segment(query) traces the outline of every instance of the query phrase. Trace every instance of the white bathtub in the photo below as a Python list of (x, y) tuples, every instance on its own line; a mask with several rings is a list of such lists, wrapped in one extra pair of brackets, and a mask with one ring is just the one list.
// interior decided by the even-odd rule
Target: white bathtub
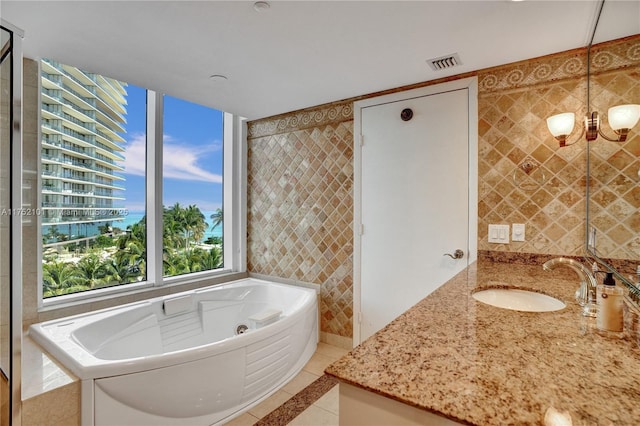
[(299, 372), (315, 351), (318, 339), (317, 298), (315, 290), (252, 279), (238, 281), (32, 325), (29, 331), (31, 336), (82, 380), (82, 422), (83, 426), (100, 425), (207, 425), (223, 423), (240, 414), (274, 392)]

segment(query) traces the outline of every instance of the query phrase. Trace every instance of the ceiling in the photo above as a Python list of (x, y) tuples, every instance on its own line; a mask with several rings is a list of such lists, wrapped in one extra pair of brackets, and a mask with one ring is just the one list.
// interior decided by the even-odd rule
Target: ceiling
[[(271, 1), (268, 9), (256, 12), (253, 1), (21, 1), (1, 0), (0, 17), (25, 31), (24, 56), (31, 58), (47, 58), (252, 119), (264, 117), (320, 104), (581, 47), (588, 44), (597, 14), (599, 1), (503, 1)], [(607, 1), (596, 39), (602, 41), (640, 33), (640, 1)], [(425, 60), (458, 53), (462, 66), (434, 72)], [(221, 73), (228, 80), (216, 81), (209, 77)]]

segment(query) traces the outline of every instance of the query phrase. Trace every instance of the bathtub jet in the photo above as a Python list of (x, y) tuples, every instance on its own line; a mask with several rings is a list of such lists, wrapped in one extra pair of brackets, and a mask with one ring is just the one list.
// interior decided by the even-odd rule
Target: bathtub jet
[(225, 422), (247, 410), (269, 396), (297, 374), (315, 352), (318, 340), (317, 299), (315, 290), (249, 278), (229, 283), (32, 325), (29, 330), (29, 335), (82, 380), (82, 425), (89, 426), (133, 424), (140, 425), (209, 425)]

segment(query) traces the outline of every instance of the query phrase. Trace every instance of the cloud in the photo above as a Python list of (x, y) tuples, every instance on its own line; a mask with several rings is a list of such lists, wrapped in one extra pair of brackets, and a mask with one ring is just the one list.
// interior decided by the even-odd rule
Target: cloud
[[(203, 169), (197, 162), (207, 154), (221, 150), (221, 145), (218, 141), (206, 146), (194, 146), (178, 142), (169, 135), (163, 135), (163, 177), (167, 179), (173, 179), (214, 183), (222, 183), (222, 176)], [(145, 176), (145, 146), (146, 138), (144, 134), (135, 134), (126, 145), (125, 150), (124, 173), (141, 176)]]
[(145, 171), (146, 151), (145, 145), (146, 137), (144, 134), (135, 134), (125, 147), (124, 158), (125, 156), (124, 167), (124, 173), (133, 175), (144, 176), (146, 175)]

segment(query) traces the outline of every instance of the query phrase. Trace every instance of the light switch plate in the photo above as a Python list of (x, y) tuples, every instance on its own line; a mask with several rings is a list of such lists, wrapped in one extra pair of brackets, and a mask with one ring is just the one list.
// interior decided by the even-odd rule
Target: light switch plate
[(510, 242), (509, 235), (510, 228), (509, 225), (504, 225), (490, 224), (488, 234), (488, 243), (499, 243), (504, 244)]
[(512, 241), (520, 241), (524, 242), (525, 240), (525, 224), (514, 224), (516, 223), (512, 224)]

